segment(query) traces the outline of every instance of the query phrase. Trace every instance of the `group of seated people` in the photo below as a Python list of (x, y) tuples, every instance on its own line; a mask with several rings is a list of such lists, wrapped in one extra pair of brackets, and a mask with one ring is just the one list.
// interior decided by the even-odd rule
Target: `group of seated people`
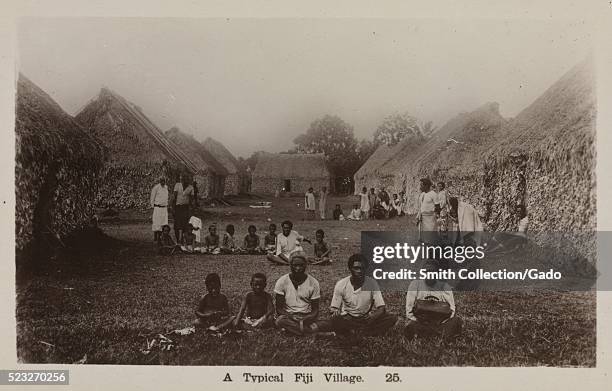
[(397, 194), (389, 195), (383, 187), (377, 192), (375, 188), (371, 188), (369, 192), (366, 187), (362, 187), (362, 191), (359, 195), (360, 199), (360, 203), (355, 203), (348, 215), (344, 214), (340, 204), (336, 204), (333, 213), (334, 220), (346, 220), (355, 221), (371, 219), (386, 219), (405, 215), (405, 206), (407, 201), (404, 190)]
[(322, 229), (318, 229), (315, 234), (315, 243), (293, 230), (293, 223), (288, 220), (281, 223), (282, 233), (276, 234), (276, 224), (270, 224), (268, 233), (264, 236), (263, 245), (255, 225), (249, 225), (241, 246), (236, 245), (235, 234), (235, 228), (233, 224), (228, 224), (221, 238), (217, 233), (217, 227), (215, 223), (208, 227), (209, 234), (201, 240), (199, 228), (195, 228), (192, 224), (188, 224), (183, 235), (181, 244), (177, 244), (171, 234), (170, 225), (162, 226), (162, 232), (158, 242), (159, 250), (162, 255), (171, 255), (178, 251), (182, 253), (221, 254), (228, 254), (267, 255), (267, 259), (276, 264), (289, 264), (289, 255), (296, 251), (303, 251), (302, 242), (313, 244), (314, 256), (308, 258), (309, 263), (319, 265), (326, 265), (331, 263), (331, 248), (325, 240), (325, 233)]
[[(384, 334), (398, 323), (398, 316), (388, 312), (381, 292), (376, 281), (366, 275), (367, 260), (357, 253), (349, 257), (347, 264), (350, 274), (335, 284), (330, 307), (331, 316), (327, 319), (321, 319), (320, 303), (321, 291), (319, 283), (315, 277), (307, 273), (307, 256), (301, 251), (294, 251), (290, 258), (290, 272), (280, 277), (274, 285), (274, 297), (265, 291), (267, 283), (265, 273), (256, 273), (250, 278), (251, 291), (245, 295), (237, 313), (232, 316), (227, 298), (221, 292), (221, 279), (217, 273), (206, 275), (205, 284), (208, 293), (200, 300), (196, 313), (195, 327), (218, 331), (229, 329), (243, 329), (252, 330), (275, 326), (291, 334), (300, 335), (332, 332), (341, 336), (370, 336)], [(404, 335), (410, 338), (417, 336), (440, 336), (444, 338), (454, 338), (461, 333), (462, 321), (455, 313), (455, 305), (452, 290), (446, 282), (434, 280), (416, 280), (410, 283), (406, 297), (406, 322), (403, 328)], [(437, 271), (436, 261), (429, 261), (425, 267), (429, 271)]]

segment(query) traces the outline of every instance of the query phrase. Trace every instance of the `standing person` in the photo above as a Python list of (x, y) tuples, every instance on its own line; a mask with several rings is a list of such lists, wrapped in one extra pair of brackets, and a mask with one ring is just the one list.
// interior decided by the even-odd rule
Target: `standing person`
[(375, 188), (370, 188), (370, 193), (368, 194), (369, 206), (370, 208), (369, 213), (370, 217), (373, 217), (374, 210), (378, 203), (378, 197), (377, 197), (375, 192)]
[(418, 207), (417, 220), (416, 222), (419, 227), (419, 240), (424, 243), (435, 244), (437, 240), (437, 232), (435, 207), (437, 196), (435, 192), (431, 190), (432, 185), (431, 180), (427, 178), (420, 179), (420, 187), (421, 193), (418, 200)]
[(470, 244), (480, 245), (482, 241), (483, 226), (477, 211), (472, 205), (466, 202), (460, 201), (455, 197), (449, 197), (449, 205), (453, 216), (456, 216), (457, 226), (457, 238), (461, 244), (467, 245)]
[(165, 177), (161, 176), (158, 182), (152, 189), (150, 199), (150, 205), (153, 209), (152, 222), (152, 229), (154, 233), (154, 241), (159, 242), (161, 237), (162, 227), (168, 224), (168, 213), (167, 209), (168, 205), (168, 190)]
[(402, 190), (399, 194), (400, 200), (400, 208), (399, 214), (400, 216), (404, 216), (407, 203), (407, 199), (405, 193), (406, 192)]
[(175, 185), (174, 190), (173, 204), (174, 214), (174, 230), (176, 239), (178, 243), (182, 243), (182, 236), (189, 219), (189, 209), (191, 201), (191, 197), (193, 196), (193, 188), (187, 180), (186, 176), (180, 175), (179, 180)]
[(378, 335), (384, 333), (394, 326), (398, 316), (387, 313), (384, 301), (377, 282), (366, 275), (367, 263), (366, 259), (359, 254), (353, 254), (348, 260), (348, 267), (350, 275), (338, 281), (335, 286), (331, 303), (332, 316), (331, 321), (333, 330), (340, 334), (356, 333), (367, 335)]
[(320, 216), (321, 220), (325, 220), (326, 216), (326, 211), (327, 191), (327, 187), (323, 187), (320, 192), (319, 199), (319, 208)]
[(369, 196), (367, 192), (367, 188), (363, 186), (361, 193), (359, 194), (360, 196), (360, 208), (362, 213), (362, 217), (363, 219), (367, 219), (369, 218), (370, 208)]
[(298, 251), (291, 254), (290, 265), (291, 271), (278, 279), (274, 287), (276, 312), (277, 312), (276, 326), (296, 335), (302, 335), (317, 332), (318, 328), (316, 321), (319, 313), (320, 291), (319, 282), (313, 277), (306, 273), (306, 256), (304, 252)]
[(288, 265), (292, 252), (302, 248), (300, 244), (302, 241), (311, 242), (296, 231), (292, 230), (293, 224), (291, 221), (287, 220), (281, 224), (282, 232), (277, 235), (276, 244), (276, 254), (268, 254), (267, 259), (274, 263)]
[(305, 195), (305, 204), (306, 220), (313, 220), (316, 212), (316, 202), (312, 187), (310, 187)]

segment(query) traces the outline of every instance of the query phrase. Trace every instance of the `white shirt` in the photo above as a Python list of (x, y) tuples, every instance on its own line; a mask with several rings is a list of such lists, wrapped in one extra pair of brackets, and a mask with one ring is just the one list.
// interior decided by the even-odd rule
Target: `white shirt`
[(179, 205), (188, 205), (190, 200), (189, 196), (191, 196), (194, 194), (194, 190), (192, 186), (188, 185), (185, 189), (183, 189), (183, 185), (179, 182), (175, 184), (174, 191), (175, 192), (177, 193), (176, 198), (176, 204)]
[(274, 293), (285, 297), (285, 310), (291, 314), (308, 314), (312, 312), (311, 302), (314, 300), (320, 299), (320, 287), (318, 281), (310, 275), (308, 275), (305, 281), (297, 287), (297, 291), (287, 273), (278, 279), (275, 285)]
[[(336, 308), (341, 309), (341, 315), (348, 314), (355, 317), (362, 317), (368, 314), (373, 307), (377, 308), (385, 305), (379, 286), (375, 280), (366, 276), (363, 286), (355, 290), (350, 280), (350, 275), (337, 282), (335, 286), (331, 303), (331, 308)], [(364, 287), (370, 290), (363, 290)]]
[(438, 193), (437, 194), (437, 199), (436, 203), (439, 204), (441, 209), (443, 209), (446, 207), (447, 201), (447, 194), (446, 190), (443, 190)]
[(308, 210), (315, 210), (316, 208), (315, 201), (315, 197), (314, 193), (307, 192), (305, 196), (305, 209)]
[(448, 303), (451, 311), (451, 318), (455, 313), (455, 306), (453, 293), (451, 287), (446, 282), (440, 281), (436, 281), (436, 284), (432, 287), (427, 286), (424, 280), (415, 280), (410, 283), (406, 297), (406, 318), (412, 320), (417, 320), (413, 313), (413, 308), (417, 300), (422, 300), (428, 297), (432, 297), (440, 301)]
[(360, 198), (361, 196), (360, 203), (360, 209), (363, 211), (369, 211), (370, 209), (369, 201), (369, 197), (367, 193), (360, 193)]
[(430, 191), (426, 193), (422, 192), (419, 198), (419, 212), (424, 213), (435, 212), (435, 204), (437, 201), (437, 195), (434, 191)]
[(277, 235), (276, 255), (284, 255), (288, 258), (290, 257), (291, 253), (295, 251), (298, 244), (304, 238), (296, 231), (292, 230), (289, 235), (290, 236), (285, 236), (282, 232)]
[(167, 185), (163, 186), (159, 183), (153, 187), (151, 194), (150, 200), (151, 208), (155, 205), (159, 205), (167, 208), (168, 202), (168, 189)]

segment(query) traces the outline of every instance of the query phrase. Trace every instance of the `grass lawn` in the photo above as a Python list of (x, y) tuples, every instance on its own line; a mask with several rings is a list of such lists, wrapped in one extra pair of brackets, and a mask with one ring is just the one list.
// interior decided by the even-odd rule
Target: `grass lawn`
[[(297, 338), (272, 330), (219, 337), (204, 333), (172, 337), (179, 348), (169, 352), (142, 354), (148, 337), (191, 325), (198, 298), (205, 293), (204, 278), (207, 273), (218, 272), (222, 279), (222, 292), (227, 296), (234, 311), (238, 308), (241, 298), (249, 289), (250, 276), (257, 271), (268, 275), (268, 289), (271, 293), (275, 280), (288, 271), (288, 267), (272, 265), (261, 256), (158, 255), (152, 241), (148, 213), (130, 212), (121, 214), (119, 219), (103, 223), (101, 227), (113, 239), (106, 248), (71, 253), (70, 261), (60, 257), (37, 269), (35, 273), (17, 278), (17, 344), (20, 361), (30, 363), (73, 363), (87, 354), (87, 364), (251, 365), (308, 366), (595, 366), (596, 348), (596, 292), (567, 292), (544, 290), (525, 292), (456, 292), (457, 314), (464, 319), (464, 331), (459, 340), (446, 344), (438, 340), (405, 340), (397, 329), (385, 336), (364, 338), (360, 346), (345, 346), (334, 339), (309, 337)], [(255, 224), (262, 237), (270, 219), (278, 224), (291, 215), (297, 231), (313, 238), (315, 229), (324, 228), (336, 262), (330, 266), (313, 266), (308, 271), (320, 281), (322, 292), (322, 316), (327, 318), (334, 282), (348, 274), (345, 261), (350, 254), (359, 252), (360, 230), (414, 230), (411, 217), (382, 221), (300, 221), (303, 200), (299, 198), (275, 199), (271, 210), (248, 208), (248, 200), (235, 200), (236, 206), (205, 209), (205, 224), (216, 222), (223, 228), (229, 222), (236, 226), (237, 238), (244, 237), (248, 224)], [(404, 293), (385, 293), (388, 311), (404, 316)], [(340, 202), (345, 212), (349, 212), (353, 199), (329, 198), (328, 207)], [(306, 243), (305, 251), (313, 251)]]

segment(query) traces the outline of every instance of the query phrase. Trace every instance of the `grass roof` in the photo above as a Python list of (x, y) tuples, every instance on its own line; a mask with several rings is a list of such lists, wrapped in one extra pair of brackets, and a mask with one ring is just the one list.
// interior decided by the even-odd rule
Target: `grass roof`
[(253, 178), (326, 178), (330, 178), (330, 174), (327, 165), (325, 155), (321, 153), (313, 154), (279, 154), (263, 153), (259, 155), (256, 167), (253, 173)]
[(218, 163), (219, 162), (225, 169), (229, 175), (237, 174), (239, 170), (239, 164), (237, 160), (225, 146), (220, 142), (210, 137), (208, 137), (202, 144), (212, 155)]

